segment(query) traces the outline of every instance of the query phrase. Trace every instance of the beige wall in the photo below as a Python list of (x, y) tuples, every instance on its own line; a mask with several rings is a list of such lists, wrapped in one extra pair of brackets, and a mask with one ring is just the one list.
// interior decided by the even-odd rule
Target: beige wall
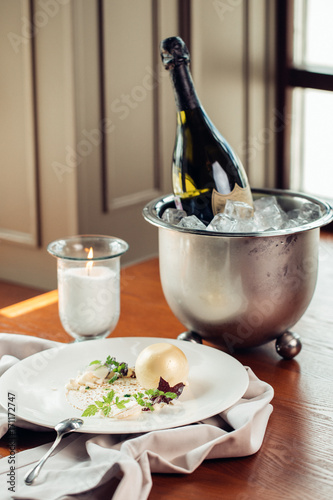
[[(98, 233), (120, 236), (130, 243), (130, 249), (122, 261), (129, 263), (157, 254), (157, 230), (144, 221), (141, 214), (143, 206), (153, 198), (171, 191), (170, 168), (175, 128), (175, 111), (171, 85), (159, 59), (158, 44), (164, 37), (178, 34), (178, 0), (103, 0), (104, 102), (101, 110), (101, 78), (99, 52), (100, 22), (96, 0), (34, 0), (34, 12), (29, 12), (29, 0), (0, 0), (0, 53), (3, 69), (0, 81), (1, 126), (0, 231), (0, 279), (49, 288), (56, 286), (56, 263), (46, 252), (47, 243), (57, 238), (80, 233)], [(251, 184), (256, 187), (273, 185), (274, 62), (274, 2), (230, 0), (192, 0), (192, 69), (198, 92), (207, 112), (241, 157), (248, 171)], [(105, 149), (100, 139), (102, 117), (105, 121)]]

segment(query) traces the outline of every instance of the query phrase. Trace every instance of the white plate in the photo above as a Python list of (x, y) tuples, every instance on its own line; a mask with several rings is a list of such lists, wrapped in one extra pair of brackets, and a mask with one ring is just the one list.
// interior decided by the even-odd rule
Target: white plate
[(188, 380), (189, 384), (184, 390), (177, 406), (166, 406), (155, 412), (142, 412), (138, 418), (119, 420), (107, 418), (88, 417), (84, 418), (84, 425), (80, 428), (80, 432), (93, 433), (139, 433), (185, 425), (199, 421), (223, 411), (238, 401), (246, 391), (249, 382), (246, 370), (237, 360), (221, 351), (204, 345), (170, 339), (132, 337), (134, 338), (113, 338), (89, 341), (61, 346), (35, 354), (21, 361), (5, 372), (0, 379), (0, 403), (6, 410), (8, 406), (8, 393), (15, 393), (16, 416), (35, 424), (52, 428), (60, 421), (68, 417), (80, 416), (81, 411), (73, 408), (67, 401), (65, 395), (65, 384), (93, 360), (98, 359), (105, 360), (108, 355), (113, 356), (119, 361), (124, 361), (134, 367), (136, 358), (143, 348), (153, 343), (168, 342), (178, 346), (187, 356), (190, 368)]

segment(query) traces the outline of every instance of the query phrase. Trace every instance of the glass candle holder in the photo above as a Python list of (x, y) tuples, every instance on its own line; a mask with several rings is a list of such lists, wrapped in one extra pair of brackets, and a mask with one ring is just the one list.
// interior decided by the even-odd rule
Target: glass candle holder
[(65, 331), (78, 341), (105, 338), (113, 331), (118, 321), (120, 313), (120, 258), (128, 249), (128, 244), (119, 238), (96, 235), (81, 235), (57, 240), (49, 244), (47, 248), (48, 252), (57, 258), (57, 269), (59, 312), (60, 319)]

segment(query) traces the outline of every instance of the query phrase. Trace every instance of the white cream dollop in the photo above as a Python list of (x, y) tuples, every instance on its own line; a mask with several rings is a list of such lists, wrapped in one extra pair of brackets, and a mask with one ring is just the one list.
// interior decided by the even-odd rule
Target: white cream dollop
[(157, 343), (149, 346), (142, 350), (136, 361), (135, 368), (136, 378), (141, 386), (145, 389), (156, 389), (159, 383), (160, 377), (167, 381), (171, 387), (181, 382), (186, 384), (189, 370), (188, 360), (182, 350), (173, 344), (165, 343)]

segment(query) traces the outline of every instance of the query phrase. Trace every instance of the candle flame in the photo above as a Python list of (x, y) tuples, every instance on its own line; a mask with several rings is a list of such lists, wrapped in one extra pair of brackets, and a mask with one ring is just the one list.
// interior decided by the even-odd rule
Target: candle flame
[[(91, 261), (92, 262), (87, 262), (86, 267), (88, 273), (88, 275), (90, 271), (93, 266), (93, 262)], [(93, 249), (94, 248), (90, 247), (87, 257), (88, 259), (92, 259), (93, 257)]]

